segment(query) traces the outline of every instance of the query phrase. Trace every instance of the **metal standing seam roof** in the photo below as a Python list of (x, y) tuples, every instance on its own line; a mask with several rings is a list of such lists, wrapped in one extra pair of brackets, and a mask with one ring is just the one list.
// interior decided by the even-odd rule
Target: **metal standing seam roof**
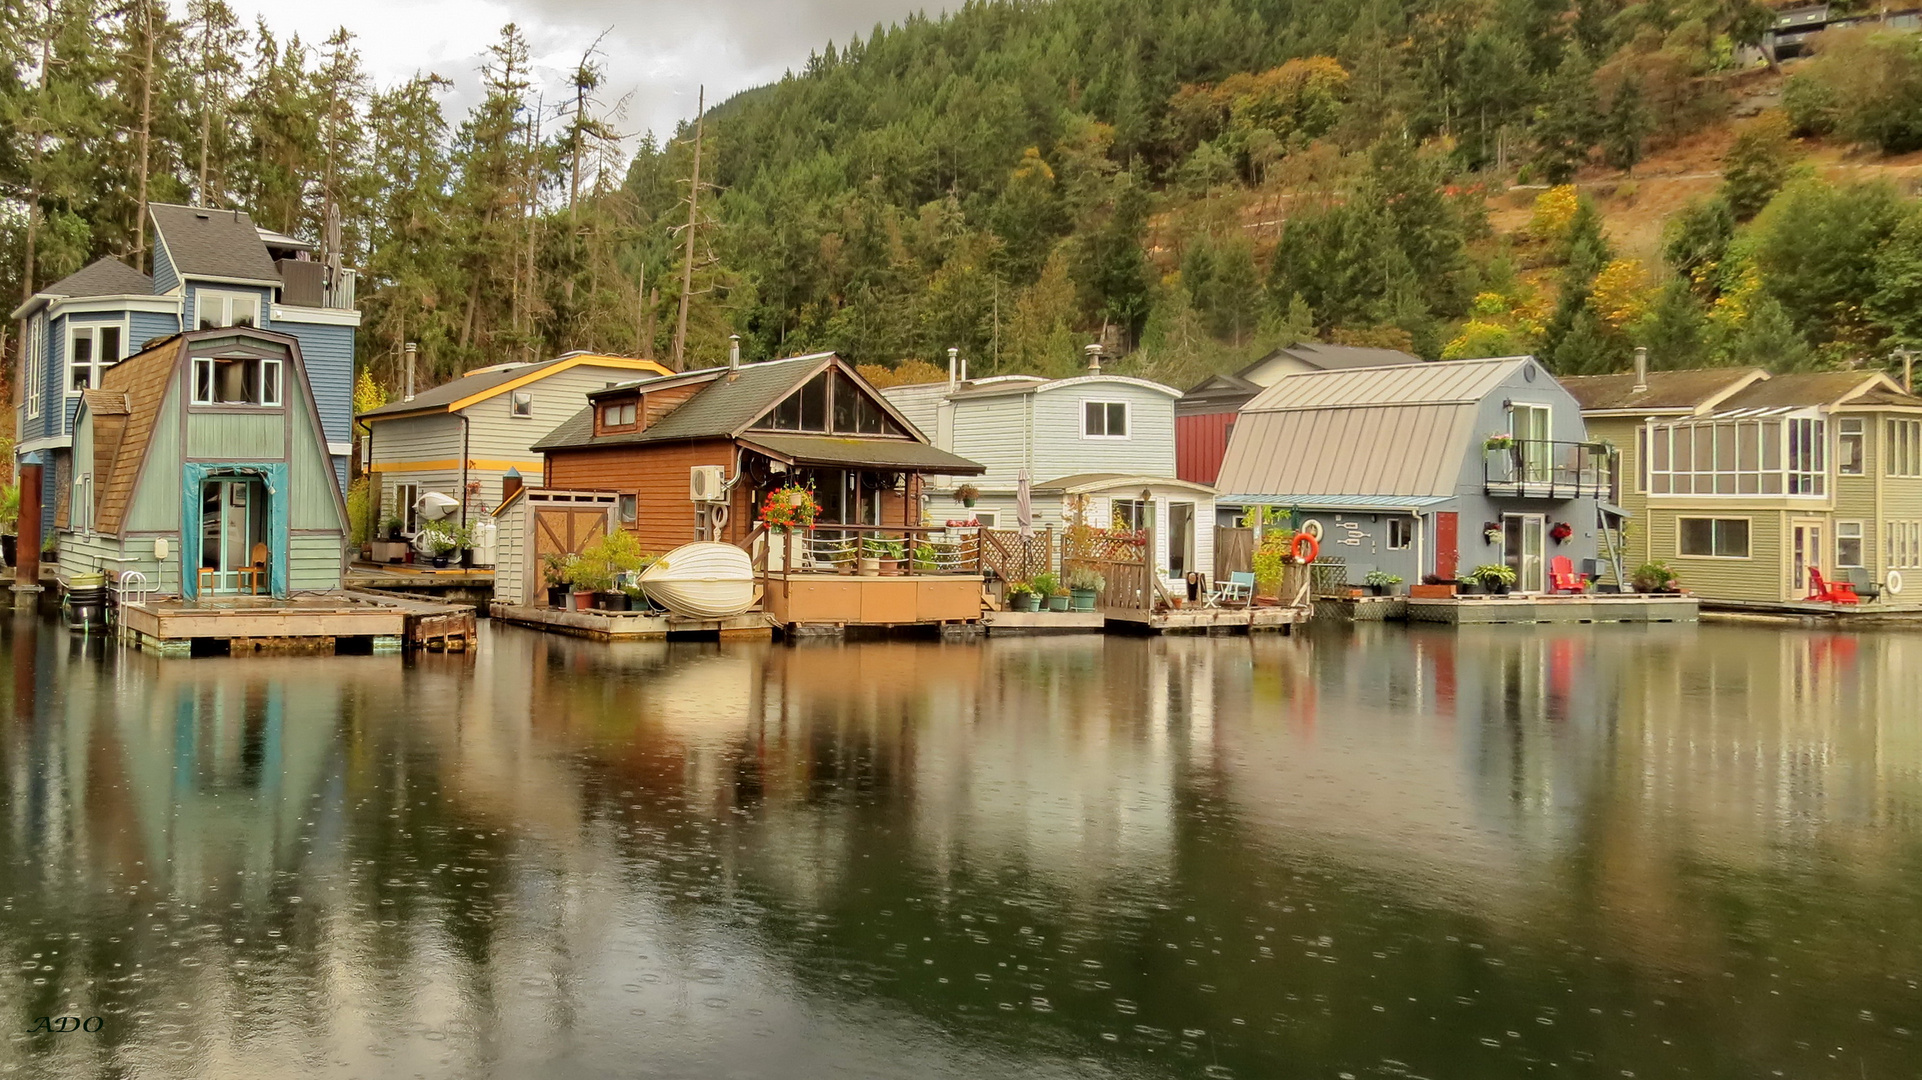
[(1451, 502), (1457, 496), (1401, 496), (1334, 494), (1313, 495), (1305, 494), (1224, 494), (1217, 497), (1217, 505), (1299, 506), (1305, 509), (1367, 511), (1420, 509)]
[(1477, 403), (1464, 403), (1318, 408), (1241, 414), (1215, 484), (1222, 491), (1316, 495), (1453, 496), (1458, 483), (1478, 413)]
[(281, 279), (253, 222), (245, 212), (151, 202), (147, 208), (168, 255), (179, 275), (230, 279), (278, 285)]
[(1433, 406), (1479, 402), (1488, 392), (1522, 368), (1536, 363), (1530, 356), (1444, 362), (1299, 373), (1282, 377), (1244, 406), (1243, 415), (1273, 410), (1407, 405)]

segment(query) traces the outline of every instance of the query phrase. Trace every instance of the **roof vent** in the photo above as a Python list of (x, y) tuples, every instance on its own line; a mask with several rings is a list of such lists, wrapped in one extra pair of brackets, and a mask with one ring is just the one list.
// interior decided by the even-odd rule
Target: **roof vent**
[(1101, 370), (1102, 347), (1098, 342), (1084, 347), (1084, 352), (1087, 358), (1087, 371), (1091, 374), (1099, 374)]

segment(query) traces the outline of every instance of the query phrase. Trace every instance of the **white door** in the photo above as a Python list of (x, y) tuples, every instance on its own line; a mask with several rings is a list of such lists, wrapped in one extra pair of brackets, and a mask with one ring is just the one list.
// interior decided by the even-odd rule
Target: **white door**
[(1813, 582), (1808, 573), (1812, 569), (1826, 576), (1826, 569), (1822, 565), (1822, 528), (1817, 522), (1795, 523), (1792, 528), (1792, 592), (1796, 598), (1806, 595)]
[(1504, 561), (1516, 574), (1515, 590), (1525, 592), (1540, 592), (1546, 589), (1545, 541), (1546, 521), (1544, 515), (1504, 515), (1502, 520)]

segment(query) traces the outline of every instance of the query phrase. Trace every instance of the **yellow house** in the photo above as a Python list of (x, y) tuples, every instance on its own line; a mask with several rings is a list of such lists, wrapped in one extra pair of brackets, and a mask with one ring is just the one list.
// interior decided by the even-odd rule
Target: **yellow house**
[(1560, 380), (1582, 403), (1589, 434), (1617, 445), (1622, 456), (1616, 502), (1631, 516), (1624, 561), (1630, 569), (1652, 559), (1677, 571), (1682, 585), (1704, 598), (1769, 603), (1802, 600), (1810, 593), (1813, 570), (1828, 580), (1848, 581), (1886, 605), (1922, 601), (1922, 401), (1881, 373), (1854, 371), (1772, 375), (1754, 367), (1571, 376)]
[(587, 393), (615, 384), (669, 373), (667, 368), (652, 360), (574, 352), (543, 362), (496, 365), (471, 371), (446, 383), (362, 413), (356, 418), (366, 431), (362, 457), (366, 471), (379, 477), (378, 519), (401, 518), (403, 533), (411, 537), (418, 527), (415, 511), (422, 496), (438, 492), (461, 503), (461, 522), (473, 521), (479, 508), (498, 505), (504, 499), (503, 480), (512, 471), (538, 481), (543, 469), (542, 455), (530, 448), (587, 406)]

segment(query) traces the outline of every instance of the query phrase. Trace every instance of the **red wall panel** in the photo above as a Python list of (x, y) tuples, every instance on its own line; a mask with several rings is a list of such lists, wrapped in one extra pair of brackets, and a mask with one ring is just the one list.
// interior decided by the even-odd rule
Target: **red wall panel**
[(1181, 480), (1212, 485), (1218, 476), (1237, 411), (1210, 414), (1178, 415), (1176, 419), (1177, 475)]

